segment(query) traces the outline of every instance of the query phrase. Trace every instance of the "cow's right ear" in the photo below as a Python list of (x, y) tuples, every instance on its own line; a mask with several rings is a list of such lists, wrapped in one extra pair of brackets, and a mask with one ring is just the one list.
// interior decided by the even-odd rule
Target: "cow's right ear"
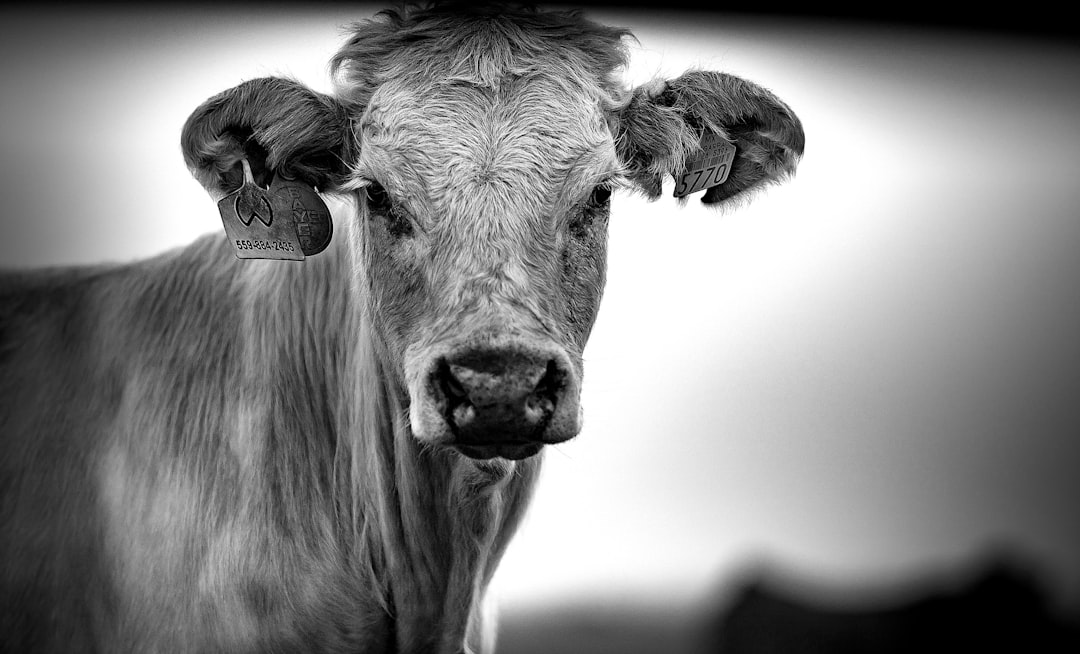
[(615, 134), (617, 147), (627, 178), (651, 199), (659, 198), (663, 176), (683, 177), (688, 161), (707, 155), (701, 147), (704, 137), (719, 137), (735, 145), (735, 154), (722, 182), (708, 188), (701, 201), (712, 206), (730, 201), (766, 184), (781, 181), (793, 173), (804, 149), (804, 133), (800, 122), (790, 108), (769, 91), (737, 76), (711, 71), (690, 71), (675, 79), (655, 81), (635, 88), (628, 102), (615, 116)]
[(275, 173), (303, 181), (323, 191), (332, 191), (343, 183), (348, 173), (352, 146), (351, 123), (345, 107), (333, 98), (316, 92), (297, 82), (281, 78), (268, 77), (248, 81), (211, 98), (198, 107), (187, 120), (182, 130), (181, 145), (185, 162), (196, 178), (216, 200), (241, 186), (245, 175), (240, 162), (244, 157), (248, 160), (256, 182), (265, 188)]

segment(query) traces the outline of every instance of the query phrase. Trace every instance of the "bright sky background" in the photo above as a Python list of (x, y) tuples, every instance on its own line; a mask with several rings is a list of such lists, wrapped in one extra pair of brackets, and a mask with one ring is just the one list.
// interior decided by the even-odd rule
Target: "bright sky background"
[[(1026, 40), (909, 29), (594, 11), (601, 21), (633, 27), (640, 41), (629, 77), (676, 76), (688, 67), (724, 69), (770, 87), (802, 117), (808, 148), (796, 179), (727, 214), (619, 195), (614, 199), (607, 294), (586, 357), (586, 428), (579, 438), (550, 452), (533, 507), (497, 577), (497, 595), (508, 606), (594, 596), (643, 596), (670, 602), (690, 601), (755, 562), (769, 562), (802, 578), (830, 584), (871, 585), (977, 564), (988, 548), (1003, 544), (1033, 558), (1062, 597), (1080, 600), (1080, 211), (1080, 49)], [(0, 266), (127, 261), (170, 248), (222, 227), (213, 204), (183, 166), (177, 139), (187, 114), (206, 98), (253, 76), (288, 75), (329, 92), (326, 63), (343, 39), (338, 26), (367, 14), (334, 8), (322, 12), (98, 9), (82, 16), (0, 13), (0, 184), (4, 200)]]

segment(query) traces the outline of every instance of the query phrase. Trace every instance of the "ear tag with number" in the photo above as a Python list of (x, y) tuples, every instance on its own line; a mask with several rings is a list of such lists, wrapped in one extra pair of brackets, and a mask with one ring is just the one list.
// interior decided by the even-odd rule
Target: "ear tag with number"
[(242, 162), (245, 178), (241, 187), (221, 199), (217, 204), (228, 239), (233, 246), (236, 257), (240, 259), (260, 259), (303, 260), (304, 256), (289, 211), (283, 211), (272, 190), (263, 190), (254, 181), (249, 164), (245, 158)]
[(701, 190), (720, 185), (727, 179), (736, 151), (734, 144), (711, 132), (706, 132), (702, 137), (698, 151), (688, 157), (683, 174), (675, 176), (674, 197), (679, 198)]
[(238, 259), (304, 260), (305, 256), (317, 254), (326, 248), (332, 236), (332, 224), (329, 210), (316, 191), (302, 182), (284, 179), (276, 175), (268, 189), (262, 189), (254, 181), (249, 164), (246, 159), (242, 161), (245, 179), (240, 188), (221, 199), (218, 206), (226, 233)]

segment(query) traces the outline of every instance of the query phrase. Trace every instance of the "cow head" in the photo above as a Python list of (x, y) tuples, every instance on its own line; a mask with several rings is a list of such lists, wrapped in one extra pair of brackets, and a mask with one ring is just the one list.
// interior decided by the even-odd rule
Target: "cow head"
[(461, 13), (435, 9), (387, 12), (354, 27), (354, 34), (332, 61), (339, 87), (334, 97), (320, 95), (295, 82), (274, 78), (252, 80), (205, 102), (186, 123), (182, 139), (186, 163), (213, 195), (239, 187), (243, 158), (263, 185), (276, 172), (303, 180), (325, 193), (354, 194), (356, 211), (344, 233), (370, 321), (401, 388), (406, 389), (412, 435), (421, 442), (452, 447), (472, 458), (523, 458), (576, 435), (581, 427), (582, 352), (596, 316), (605, 280), (607, 228), (611, 190), (623, 184), (658, 198), (664, 176), (677, 173), (708, 132), (735, 142), (738, 153), (725, 182), (708, 190), (702, 201), (717, 204), (792, 173), (803, 148), (802, 129), (793, 113), (769, 92), (740, 78), (703, 71), (629, 90), (619, 84), (614, 71), (625, 62), (624, 30), (599, 26), (572, 14), (531, 11)]

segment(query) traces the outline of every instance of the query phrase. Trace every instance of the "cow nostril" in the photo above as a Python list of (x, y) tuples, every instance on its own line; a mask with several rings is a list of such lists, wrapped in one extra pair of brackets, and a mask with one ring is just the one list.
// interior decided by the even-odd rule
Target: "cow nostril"
[(448, 400), (467, 400), (468, 396), (467, 392), (458, 380), (453, 374), (448, 363), (444, 360), (438, 365), (437, 375), (441, 389)]
[(565, 373), (560, 369), (554, 360), (549, 360), (544, 375), (537, 384), (535, 393), (547, 395), (553, 397), (560, 391), (565, 384)]
[(538, 395), (534, 393), (527, 398), (525, 402), (525, 417), (529, 424), (539, 424), (547, 420), (554, 412), (555, 406), (554, 402), (551, 398)]
[(557, 416), (570, 372), (559, 365), (557, 360), (531, 356), (514, 351), (470, 351), (463, 354), (441, 359), (430, 377), (429, 388), (450, 432), (459, 443), (536, 441), (546, 438), (548, 427)]
[(467, 392), (453, 373), (448, 363), (444, 359), (439, 365), (436, 372), (436, 378), (438, 387), (446, 401), (445, 416), (449, 424), (453, 427), (457, 427), (466, 425), (475, 419), (476, 412), (475, 408), (470, 400)]
[(548, 362), (544, 375), (537, 384), (535, 388), (525, 400), (526, 416), (530, 423), (539, 424), (546, 422), (554, 412), (559, 392), (564, 384), (563, 374), (558, 368), (554, 360)]

